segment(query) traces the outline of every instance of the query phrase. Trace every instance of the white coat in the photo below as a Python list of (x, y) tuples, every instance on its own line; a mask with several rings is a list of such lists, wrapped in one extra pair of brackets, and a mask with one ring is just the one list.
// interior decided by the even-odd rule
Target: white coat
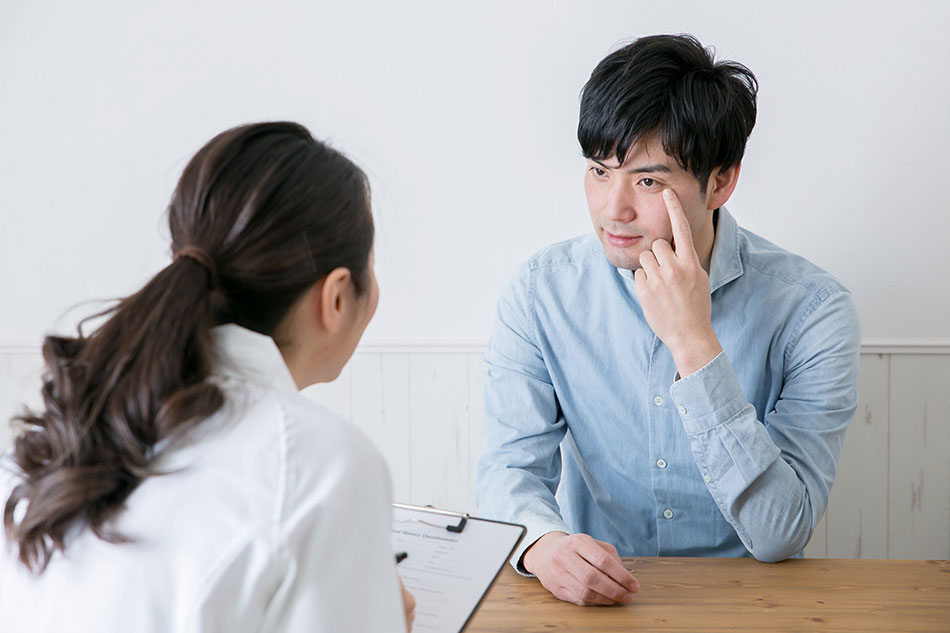
[[(223, 389), (228, 404), (189, 435), (186, 441), (168, 445), (158, 452), (155, 468), (170, 474), (148, 478), (135, 489), (113, 527), (133, 543), (107, 544), (79, 525), (69, 534), (65, 554), (56, 553), (45, 573), (33, 577), (18, 563), (3, 535), (0, 556), (0, 632), (57, 631), (111, 633), (148, 632), (397, 632), (406, 630), (391, 542), (391, 484), (382, 456), (358, 430), (332, 415), (300, 394), (273, 340), (232, 324), (214, 329), (219, 362), (214, 379)], [(4, 505), (17, 478), (7, 457), (0, 469), (0, 503)]]

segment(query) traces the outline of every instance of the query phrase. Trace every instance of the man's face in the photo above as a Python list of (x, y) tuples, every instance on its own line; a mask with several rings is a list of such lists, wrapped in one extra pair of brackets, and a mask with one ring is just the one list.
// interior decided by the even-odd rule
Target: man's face
[[(708, 196), (700, 192), (700, 184), (693, 175), (680, 167), (674, 159), (666, 154), (658, 140), (652, 138), (632, 146), (623, 165), (619, 165), (616, 156), (602, 162), (588, 158), (584, 183), (587, 202), (594, 229), (604, 248), (608, 259), (614, 267), (632, 270), (640, 268), (639, 255), (649, 249), (656, 239), (664, 239), (672, 244), (672, 230), (668, 211), (663, 200), (662, 191), (669, 188), (675, 192), (691, 225), (697, 251), (712, 247), (713, 228)], [(705, 260), (709, 253), (698, 252), (701, 261)]]

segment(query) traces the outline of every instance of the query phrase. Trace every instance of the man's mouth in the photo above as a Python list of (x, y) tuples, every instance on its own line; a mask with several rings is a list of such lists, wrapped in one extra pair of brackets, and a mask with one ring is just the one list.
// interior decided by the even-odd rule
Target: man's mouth
[(605, 230), (605, 235), (608, 242), (612, 245), (620, 247), (625, 247), (633, 245), (642, 240), (642, 236), (638, 235), (631, 235), (615, 234)]

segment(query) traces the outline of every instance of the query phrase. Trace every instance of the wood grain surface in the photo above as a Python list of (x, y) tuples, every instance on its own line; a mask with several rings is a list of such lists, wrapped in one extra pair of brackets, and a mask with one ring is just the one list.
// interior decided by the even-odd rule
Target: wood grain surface
[(629, 605), (606, 607), (580, 607), (557, 600), (534, 579), (520, 577), (507, 565), (471, 622), (465, 633), (654, 631), (683, 632), (749, 631), (950, 632), (950, 561), (823, 559), (796, 559), (770, 564), (748, 559), (695, 558), (625, 558), (625, 563), (641, 583), (641, 590)]

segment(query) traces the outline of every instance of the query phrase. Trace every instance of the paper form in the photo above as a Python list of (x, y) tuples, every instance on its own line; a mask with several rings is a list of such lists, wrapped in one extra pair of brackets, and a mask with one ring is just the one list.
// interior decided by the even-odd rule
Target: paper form
[(523, 526), (469, 517), (461, 533), (447, 531), (446, 526), (459, 524), (460, 517), (426, 509), (395, 504), (393, 508), (392, 541), (394, 551), (408, 552), (408, 558), (396, 566), (405, 586), (417, 600), (413, 633), (458, 633), (462, 630), (524, 533)]

